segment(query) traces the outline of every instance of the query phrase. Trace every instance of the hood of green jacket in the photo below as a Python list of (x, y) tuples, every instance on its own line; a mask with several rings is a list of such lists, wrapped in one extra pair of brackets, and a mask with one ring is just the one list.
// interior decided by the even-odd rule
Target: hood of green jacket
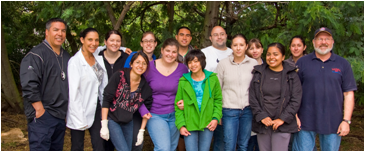
[[(202, 88), (205, 88), (206, 83), (207, 84), (206, 82), (208, 82), (209, 94), (210, 99), (212, 95), (211, 89), (209, 77), (214, 76), (217, 74), (212, 72), (211, 72), (204, 69), (203, 71), (205, 75), (205, 77), (203, 81)], [(193, 87), (193, 80), (191, 76), (192, 72), (191, 71), (188, 73), (183, 74), (183, 76)]]

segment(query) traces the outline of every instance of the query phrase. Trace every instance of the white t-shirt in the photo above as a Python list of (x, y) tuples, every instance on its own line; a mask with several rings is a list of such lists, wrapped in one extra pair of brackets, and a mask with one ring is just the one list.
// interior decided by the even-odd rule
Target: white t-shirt
[(214, 46), (208, 46), (210, 47), (203, 48), (201, 51), (205, 54), (206, 58), (206, 65), (205, 69), (212, 72), (216, 72), (216, 68), (220, 60), (221, 60), (227, 57), (233, 53), (232, 49), (228, 48), (224, 51), (219, 50), (213, 47)]

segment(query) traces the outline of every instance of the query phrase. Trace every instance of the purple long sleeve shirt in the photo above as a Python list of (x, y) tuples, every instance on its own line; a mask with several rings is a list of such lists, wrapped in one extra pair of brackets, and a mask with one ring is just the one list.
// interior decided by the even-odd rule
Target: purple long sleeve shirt
[(184, 64), (180, 63), (178, 65), (177, 69), (172, 73), (168, 76), (163, 75), (157, 70), (155, 66), (154, 61), (150, 61), (150, 64), (149, 69), (144, 75), (147, 81), (152, 89), (152, 93), (153, 101), (152, 106), (150, 110), (151, 113), (160, 114), (167, 114), (175, 111), (174, 108), (175, 97), (177, 92), (179, 80), (182, 76), (184, 73), (188, 73), (188, 69), (187, 68)]

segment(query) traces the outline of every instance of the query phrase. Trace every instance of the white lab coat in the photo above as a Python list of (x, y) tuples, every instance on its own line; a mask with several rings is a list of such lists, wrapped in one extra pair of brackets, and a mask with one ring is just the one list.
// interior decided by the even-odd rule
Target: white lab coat
[[(104, 89), (108, 82), (108, 78), (107, 73), (102, 56), (97, 55), (97, 51), (93, 54), (95, 58), (98, 63), (102, 68), (104, 70), (103, 79), (100, 84), (95, 73), (90, 65), (86, 61), (80, 49), (68, 62), (68, 73), (69, 95), (69, 100), (67, 116), (66, 118), (67, 122), (66, 126), (71, 129), (78, 130), (85, 130), (91, 127), (94, 121), (97, 104), (101, 104), (103, 100), (103, 93)], [(97, 99), (98, 97), (101, 103), (97, 103)]]

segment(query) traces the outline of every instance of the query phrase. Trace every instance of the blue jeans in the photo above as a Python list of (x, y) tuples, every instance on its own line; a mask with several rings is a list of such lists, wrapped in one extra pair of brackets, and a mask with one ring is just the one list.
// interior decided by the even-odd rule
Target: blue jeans
[(252, 135), (254, 136), (251, 136), (249, 140), (248, 145), (247, 151), (260, 151), (259, 148), (257, 139), (257, 135)]
[(154, 151), (174, 151), (176, 150), (180, 134), (175, 124), (175, 112), (171, 112), (173, 113), (166, 114), (162, 114), (162, 115), (151, 113), (152, 116), (147, 123), (147, 128), (150, 136), (154, 144)]
[(214, 131), (213, 138), (214, 136), (213, 141), (213, 151), (224, 151), (224, 143), (223, 138), (224, 140), (223, 130), (223, 126), (221, 125), (217, 125), (216, 129)]
[(186, 147), (186, 151), (208, 151), (210, 150), (210, 146), (213, 135), (214, 132), (209, 130), (210, 129), (205, 128), (204, 131), (189, 131), (191, 135), (187, 136), (184, 136), (185, 145)]
[(133, 133), (133, 121), (128, 122), (130, 123), (125, 124), (121, 123), (117, 123), (111, 119), (109, 119), (108, 124), (110, 139), (114, 145), (117, 151), (131, 151), (132, 147)]
[(251, 136), (252, 120), (252, 115), (251, 108), (248, 106), (243, 109), (235, 109), (223, 108), (223, 112), (222, 110), (223, 115), (222, 120), (224, 136), (225, 151), (235, 151), (236, 149), (236, 145), (238, 145), (237, 150), (240, 151), (246, 151), (248, 146), (248, 142)]
[[(292, 146), (292, 150), (295, 151), (312, 151), (315, 145), (315, 138), (317, 133), (316, 133), (313, 131), (306, 131), (302, 130), (297, 133), (294, 134), (294, 138)], [(319, 139), (320, 143), (321, 151), (338, 151), (340, 146), (341, 140), (341, 136), (338, 136), (338, 134), (319, 134)]]

